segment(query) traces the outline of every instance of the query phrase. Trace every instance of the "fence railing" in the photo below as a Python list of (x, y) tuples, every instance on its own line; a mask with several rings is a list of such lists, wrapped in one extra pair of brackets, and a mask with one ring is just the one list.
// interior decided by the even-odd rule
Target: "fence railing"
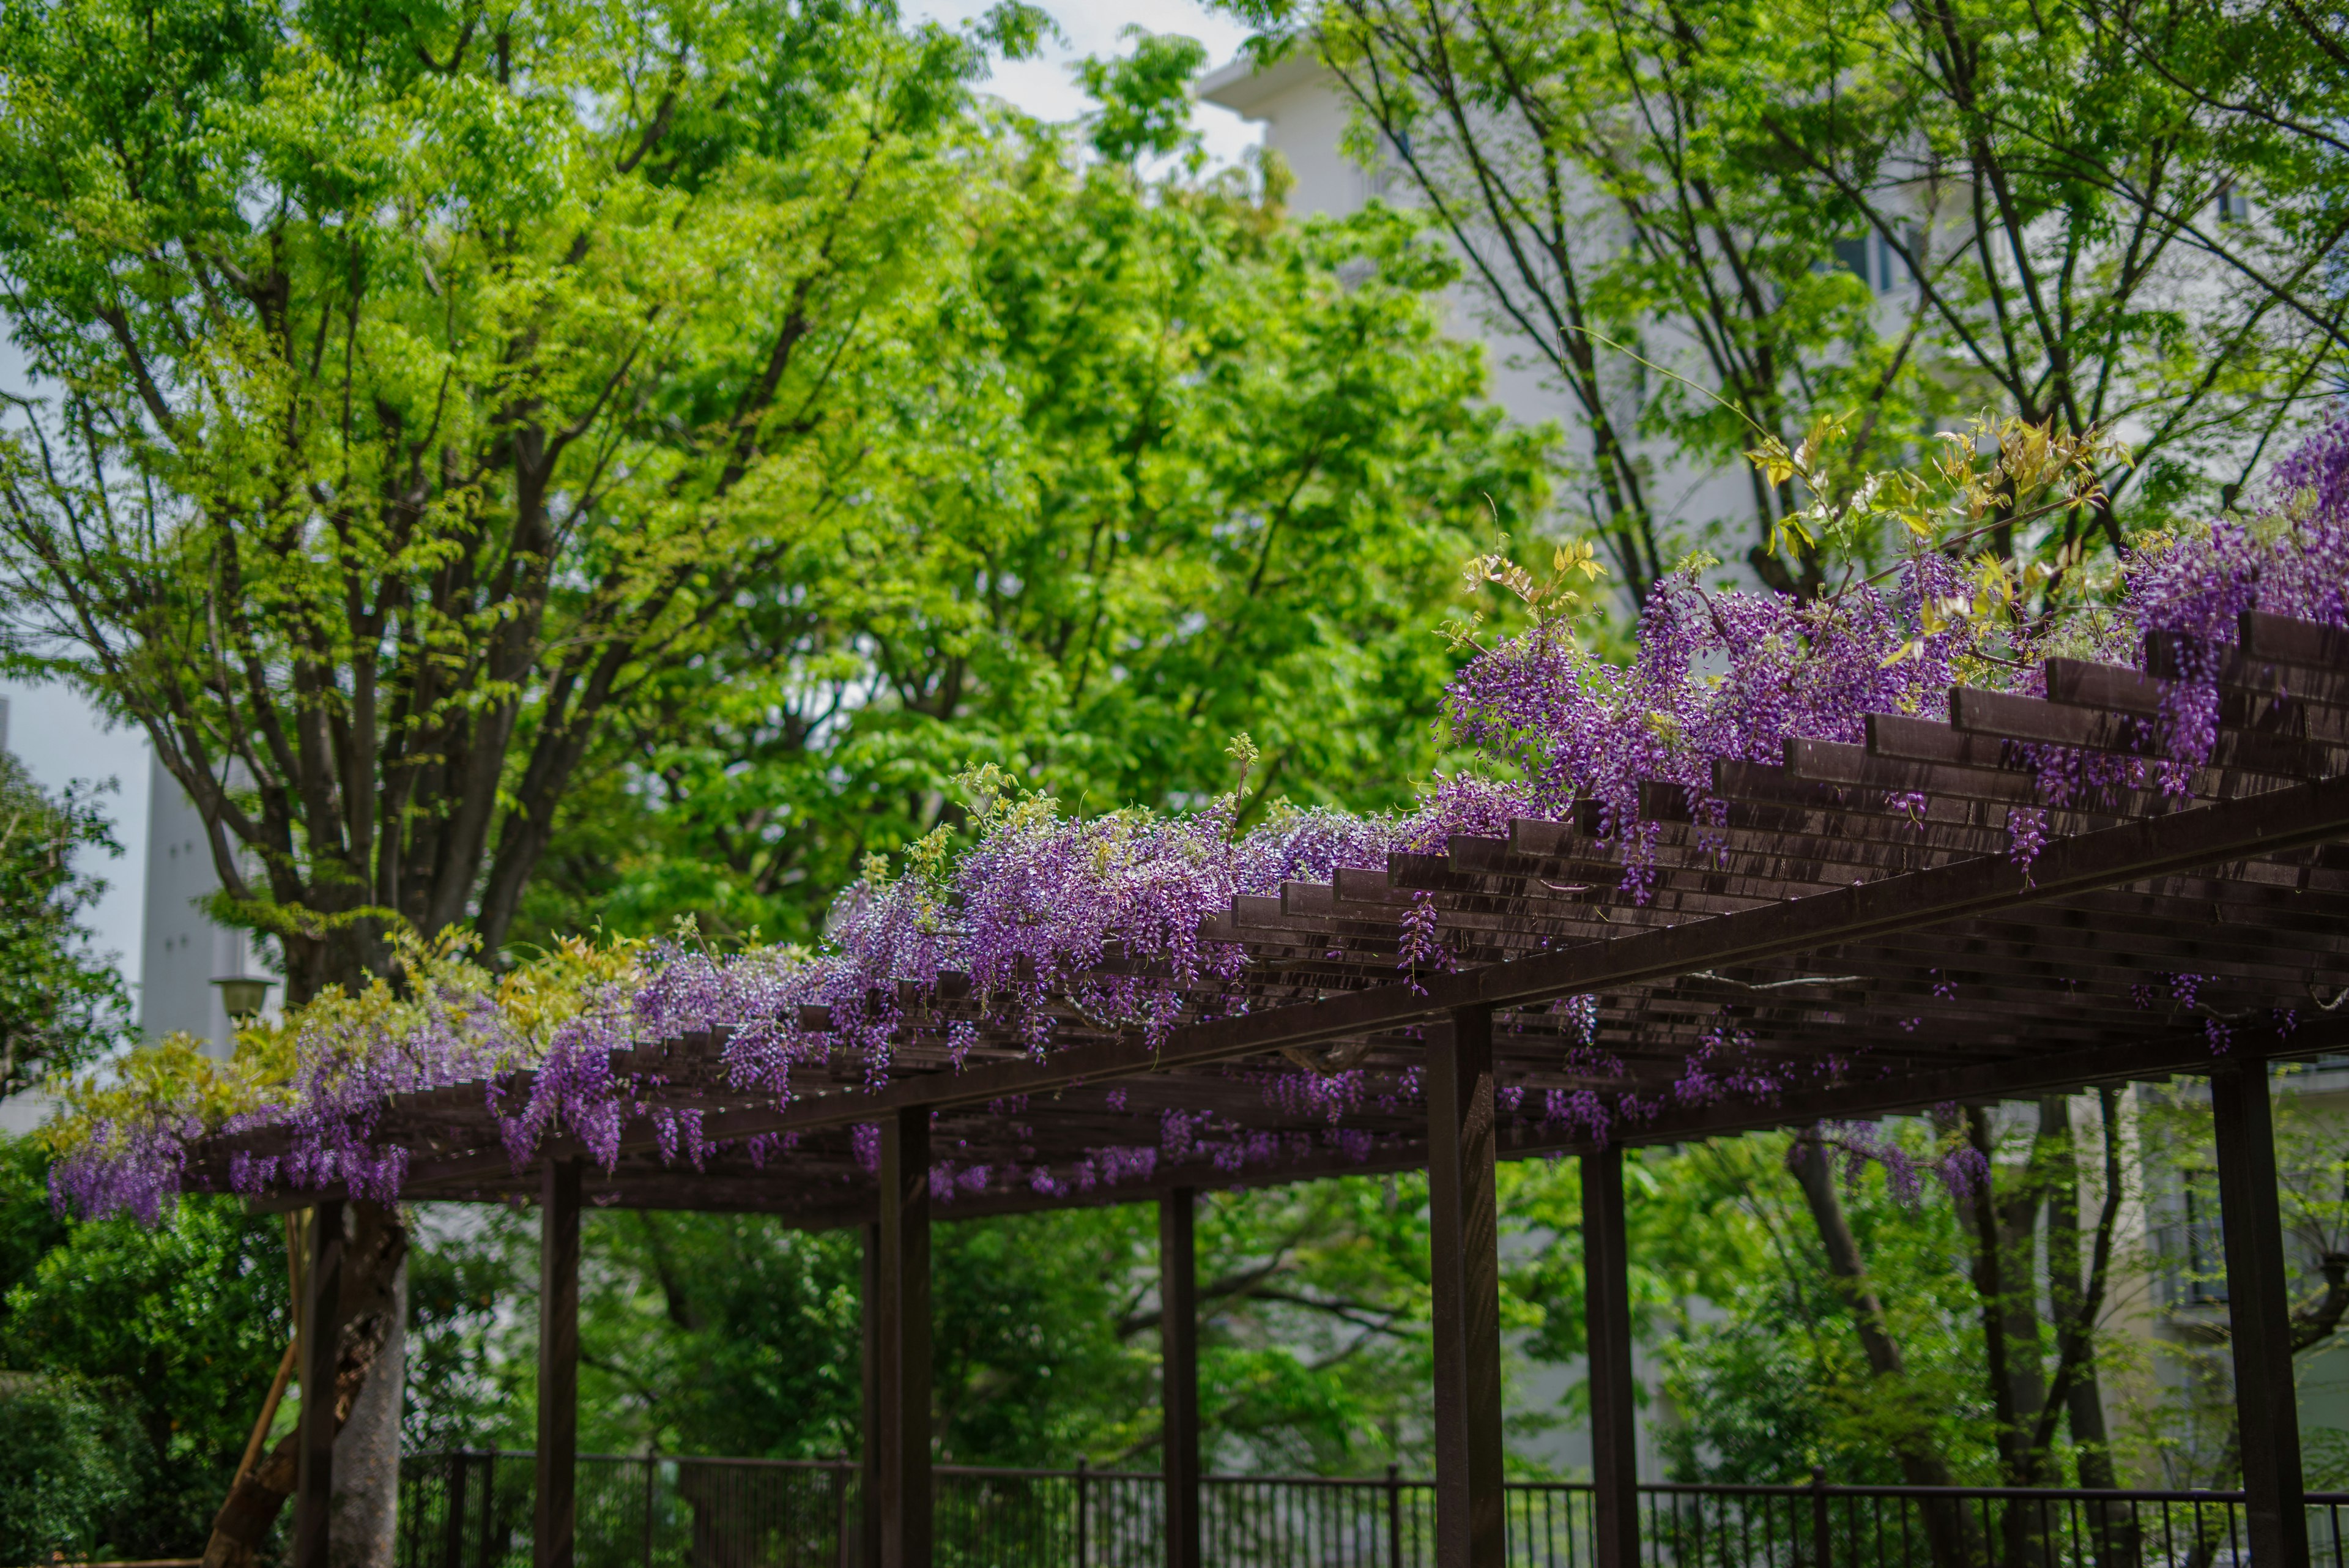
[[(1642, 1561), (1651, 1568), (2247, 1568), (2242, 1493), (1836, 1486), (1803, 1486), (1641, 1485)], [(857, 1568), (863, 1559), (857, 1468), (848, 1462), (583, 1456), (577, 1468), (577, 1568)], [(1155, 1473), (945, 1467), (935, 1472), (936, 1559), (943, 1568), (1142, 1568), (1160, 1563), (1161, 1481)], [(1433, 1568), (1433, 1483), (1389, 1472), (1371, 1478), (1207, 1477), (1200, 1489), (1204, 1557), (1217, 1568)], [(398, 1568), (530, 1568), (533, 1468), (530, 1453), (461, 1452), (410, 1456), (403, 1461)], [(1592, 1493), (1588, 1484), (1523, 1482), (1506, 1487), (1507, 1561), (1523, 1568), (1592, 1568)], [(2316, 1563), (2349, 1568), (2349, 1493), (2312, 1494), (2307, 1512)]]

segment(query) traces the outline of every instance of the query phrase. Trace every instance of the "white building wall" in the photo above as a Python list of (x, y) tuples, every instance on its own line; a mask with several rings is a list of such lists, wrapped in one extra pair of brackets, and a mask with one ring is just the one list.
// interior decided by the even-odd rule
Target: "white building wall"
[(233, 1049), (233, 1025), (226, 1012), (217, 978), (263, 974), (246, 933), (218, 927), (203, 911), (202, 903), (221, 887), (198, 810), (159, 760), (150, 760), (150, 807), (141, 958), (140, 1029), (150, 1042), (181, 1031), (206, 1044), (209, 1053), (225, 1060)]

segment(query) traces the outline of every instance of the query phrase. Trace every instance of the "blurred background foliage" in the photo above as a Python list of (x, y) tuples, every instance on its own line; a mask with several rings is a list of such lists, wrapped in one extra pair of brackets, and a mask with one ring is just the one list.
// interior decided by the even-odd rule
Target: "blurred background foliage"
[[(784, 160), (826, 130), (851, 88), (822, 27), (851, 17), (872, 57), (903, 64), (921, 170), (874, 222), (917, 228), (921, 263), (880, 267), (889, 327), (808, 383), (824, 400), (807, 485), (750, 486), (726, 519), (759, 570), (700, 562), (709, 613), (690, 636), (647, 638), (583, 742), (507, 935), (526, 947), (586, 929), (658, 934), (687, 915), (714, 941), (811, 938), (861, 859), (959, 821), (947, 780), (992, 761), (1077, 809), (1195, 804), (1230, 784), (1226, 738), (1245, 730), (1262, 750), (1258, 799), (1395, 807), (1454, 756), (1435, 717), (1461, 650), (1440, 634), (1464, 557), (1509, 536), (1597, 530), (1630, 595), (1708, 536), (1735, 559), (1803, 496), (1757, 486), (1754, 515), (1682, 530), (1634, 450), (1642, 441), (1720, 458), (1753, 434), (1699, 390), (1547, 342), (1595, 409), (1622, 408), (1618, 452), (1565, 452), (1557, 430), (1508, 426), (1488, 402), (1483, 351), (1445, 333), (1464, 253), (1417, 216), (1378, 203), (1344, 221), (1293, 221), (1278, 161), (1210, 171), (1186, 130), (1197, 46), (1162, 36), (1082, 68), (1095, 112), (1053, 127), (969, 96), (986, 55), (1032, 45), (1041, 17), (1006, 6), (968, 36), (905, 27), (883, 7), (813, 6), (785, 32), (763, 93), (692, 109), (644, 199), (698, 195), (728, 150)], [(1937, 1190), (1906, 1201), (1869, 1163), (1839, 1193), (1908, 1363), (1897, 1399), (1865, 1363), (1781, 1135), (1637, 1154), (1631, 1169), (1636, 1299), (1665, 1459), (1682, 1480), (1897, 1481), (1900, 1444), (1930, 1447), (1961, 1481), (2009, 1481), (1964, 1208)], [(160, 1230), (57, 1218), (35, 1142), (0, 1143), (0, 1562), (28, 1562), (51, 1546), (171, 1556), (202, 1539), (285, 1341), (284, 1250), (277, 1222), (192, 1199)], [(598, 1212), (587, 1216), (582, 1439), (591, 1450), (827, 1457), (857, 1446), (858, 1239), (788, 1231), (760, 1217)], [(1216, 1466), (1340, 1474), (1428, 1466), (1425, 1187), (1407, 1175), (1202, 1197), (1203, 1401)], [(1635, 250), (1596, 296), (1591, 331), (1672, 317), (1730, 346), (1717, 391), (1785, 438), (1858, 383), (1879, 445), (2076, 350), (2067, 337), (1936, 380), (1909, 348), (1962, 336), (1951, 317), (1880, 318), (1837, 258), (1856, 238), (1902, 239), (1890, 185), (1840, 196), (1759, 164), (1718, 187), (1723, 213), (1661, 204), (1638, 218), (1652, 236), (1692, 217), (1693, 251)], [(1135, 1207), (947, 1223), (935, 1241), (939, 1456), (964, 1464), (1156, 1463), (1154, 1217)], [(2313, 265), (2245, 309), (2296, 323), (2283, 342), (2241, 344), (2153, 308), (2096, 315), (2095, 349), (2185, 410), (2134, 504), (2240, 493), (2240, 435), (2259, 447), (2315, 391), (2339, 316), (2340, 159), (2283, 122), (2340, 100), (2343, 78), (2274, 14), (2177, 0), (2186, 86), (2231, 108), (2185, 151), (2306, 198), (2257, 244), (2300, 244)], [(85, 794), (43, 798), (0, 758), (0, 1093), (93, 1058), (125, 1034), (125, 998), (78, 929), (104, 829)], [(470, 1210), (422, 1214), (410, 1274), (409, 1446), (527, 1446), (532, 1438), (535, 1216)], [(1538, 1471), (1542, 1435), (1580, 1419), (1579, 1190), (1571, 1163), (1505, 1167), (1505, 1302), (1516, 1465)], [(1661, 70), (1651, 7), (1616, 82), (1589, 27), (1524, 5), (1496, 39), (1590, 88), (1567, 118), (1597, 131)], [(1738, 7), (1685, 7), (1711, 43), (1680, 92), (1723, 91), (1744, 134), (1767, 121), (1771, 61)], [(2046, 24), (2108, 76), (2137, 69), (2127, 105), (2160, 99), (2136, 13), (2075, 7)], [(2107, 1447), (2133, 1465), (2169, 1464), (2224, 1412), (2115, 1401)], [(1745, 255), (1786, 286), (1749, 318), (1697, 287), (1751, 223), (1775, 237)], [(431, 73), (380, 49), (372, 10), (333, 5), (318, 39), (421, 94)], [(1994, 1190), (2033, 1201), (2045, 1140), (2011, 1124), (1992, 1159)], [(2291, 1200), (2309, 1246), (2341, 1252), (2341, 1186), (2313, 1179)], [(1399, 7), (1330, 6), (1343, 62), (1372, 61)], [(2208, 1118), (2186, 1092), (2144, 1103), (2148, 1135), (2191, 1150)], [(2285, 1113), (2293, 1169), (2339, 1173), (2328, 1123)], [(1594, 135), (1559, 165), (1667, 157), (1674, 147)], [(724, 400), (688, 374), (654, 449)], [(243, 35), (205, 40), (223, 82), (247, 78), (259, 47)], [(9, 61), (47, 59), (42, 7), (16, 5)], [(2109, 518), (2072, 518), (2016, 555), (2091, 541)], [(1757, 570), (1815, 587), (1838, 562), (1795, 557)], [(22, 204), (10, 242), (39, 250), (54, 214)], [(1940, 252), (1956, 299), (1986, 287), (1960, 250)], [(2060, 1429), (2045, 1474), (2080, 1479), (2081, 1442)], [(1570, 293), (1565, 272), (1519, 279), (1528, 306)], [(2214, 268), (2251, 244), (2232, 228), (2200, 240)], [(1904, 1122), (1891, 1133), (1924, 1150), (1942, 1130)], [(2061, 231), (2060, 202), (2013, 220)], [(2082, 223), (2123, 222), (2102, 197)]]

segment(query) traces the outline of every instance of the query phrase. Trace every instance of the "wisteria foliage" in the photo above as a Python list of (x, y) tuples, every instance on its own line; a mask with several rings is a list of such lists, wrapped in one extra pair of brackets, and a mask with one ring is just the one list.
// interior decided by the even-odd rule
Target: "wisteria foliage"
[[(1386, 816), (1279, 808), (1239, 832), (1239, 791), (1197, 813), (1070, 815), (999, 774), (974, 775), (976, 842), (957, 858), (935, 835), (895, 873), (878, 862), (836, 902), (824, 947), (716, 954), (689, 940), (566, 950), (561, 984), (492, 976), (443, 947), (411, 950), (406, 991), (316, 1002), (221, 1069), (181, 1048), (177, 1067), (135, 1066), (76, 1090), (52, 1180), (60, 1207), (156, 1218), (181, 1185), (191, 1140), (211, 1131), (283, 1127), (289, 1151), (235, 1162), (234, 1186), (344, 1183), (357, 1196), (396, 1197), (406, 1156), (376, 1132), (386, 1096), (460, 1084), (479, 1088), (518, 1168), (549, 1135), (569, 1134), (610, 1164), (630, 1115), (655, 1116), (665, 1158), (701, 1162), (711, 1151), (691, 1110), (659, 1110), (659, 1080), (615, 1069), (616, 1054), (692, 1031), (724, 1031), (726, 1076), (735, 1096), (788, 1101), (795, 1070), (849, 1054), (876, 1084), (888, 1073), (902, 981), (921, 991), (960, 973), (989, 1020), (1040, 1060), (1054, 1050), (1052, 996), (1093, 1023), (1159, 1040), (1205, 992), (1239, 1009), (1240, 948), (1201, 940), (1201, 920), (1232, 900), (1406, 852), (1439, 852), (1452, 835), (1505, 836), (1511, 817), (1555, 816), (1589, 800), (1622, 852), (1628, 893), (1644, 897), (1652, 826), (1639, 816), (1641, 781), (1677, 783), (1704, 815), (1716, 760), (1776, 763), (1788, 738), (1857, 742), (1872, 711), (1941, 719), (1953, 682), (2032, 688), (2038, 654), (2054, 649), (2136, 663), (2147, 633), (2168, 635), (2181, 675), (2138, 760), (2034, 753), (2045, 805), (2059, 809), (2100, 788), (2178, 783), (2216, 740), (2217, 670), (2248, 607), (2349, 626), (2349, 420), (2328, 426), (2277, 467), (2261, 510), (2140, 536), (2123, 558), (2121, 593), (2032, 628), (1962, 611), (1972, 594), (1960, 554), (1922, 547), (1889, 576), (1813, 600), (1707, 587), (1691, 572), (1665, 581), (1647, 602), (1630, 663), (1602, 661), (1557, 619), (1473, 657), (1449, 691), (1449, 723), (1492, 766), (1433, 780), (1416, 812)], [(1292, 1158), (1318, 1145), (1170, 1113), (1154, 1142), (1097, 1149), (1063, 1170), (939, 1163), (930, 1179), (939, 1199), (1013, 1182), (1050, 1193), (1147, 1178), (1161, 1160), (1207, 1158), (1225, 1170)], [(1771, 1097), (1791, 1086), (1725, 1019), (1666, 1096), (1507, 1091), (1506, 1114), (1598, 1137), (1672, 1104)], [(1319, 1146), (1367, 1158), (1371, 1138), (1340, 1125), (1350, 1110), (1417, 1104), (1416, 1074), (1259, 1074), (1268, 1104), (1327, 1118)], [(1579, 1077), (1629, 1076), (1599, 1042), (1596, 998), (1555, 1003), (1574, 1023), (1564, 1067)], [(1432, 907), (1404, 916), (1403, 983), (1448, 964)], [(2008, 826), (2017, 862), (2027, 866), (2047, 832), (2044, 808), (2017, 807)], [(792, 1152), (771, 1137), (746, 1150), (761, 1164)], [(1837, 1140), (1849, 1158), (1878, 1147), (1848, 1128)], [(878, 1160), (869, 1127), (854, 1138), (860, 1161)], [(957, 1064), (978, 1035), (967, 1023), (955, 1033)]]

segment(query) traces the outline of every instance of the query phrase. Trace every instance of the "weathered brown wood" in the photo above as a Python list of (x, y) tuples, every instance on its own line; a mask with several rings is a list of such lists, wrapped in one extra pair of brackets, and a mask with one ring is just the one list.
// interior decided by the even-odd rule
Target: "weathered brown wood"
[(1612, 1143), (1580, 1157), (1590, 1431), (1594, 1490), (1594, 1545), (1597, 1568), (1640, 1568), (1636, 1466), (1635, 1386), (1630, 1309), (1623, 1147)]
[(2267, 1065), (2253, 1057), (2226, 1062), (2211, 1072), (2211, 1089), (2235, 1386), (2234, 1394), (2251, 1558), (2255, 1563), (2305, 1568), (2310, 1560), (2291, 1339), (2289, 1282), (2281, 1222)]
[(1446, 1568), (1501, 1568), (1505, 1562), (1502, 1406), (1498, 1314), (1497, 1229), (1495, 1180), (1496, 1109), (1493, 1079), (1491, 1016), (1487, 1009), (1459, 1009), (1430, 1031), (1427, 1075), (1429, 1186), (1431, 1218), (1431, 1315), (1436, 1480), (1436, 1561)]
[(861, 1225), (862, 1247), (861, 1292), (861, 1372), (860, 1542), (856, 1560), (867, 1568), (880, 1568), (882, 1524), (880, 1459), (885, 1445), (895, 1439), (892, 1408), (883, 1402), (880, 1385), (882, 1307), (880, 1292), (882, 1237), (877, 1220)]
[[(2349, 832), (2349, 779), (2329, 779), (2248, 798), (2209, 805), (2052, 843), (2027, 871), (1996, 857), (1962, 860), (1775, 904), (1497, 963), (1186, 1024), (1158, 1045), (1119, 1040), (1071, 1047), (1040, 1064), (1006, 1063), (901, 1079), (871, 1092), (845, 1088), (812, 1093), (786, 1108), (752, 1107), (713, 1114), (703, 1124), (712, 1140), (843, 1125), (913, 1106), (944, 1106), (1050, 1091), (1069, 1084), (1222, 1062), (1288, 1044), (1315, 1044), (1433, 1016), (1458, 1005), (1515, 1005), (1615, 986), (1651, 983), (1695, 970), (1762, 961), (1882, 933), (1928, 927), (1966, 916), (2054, 901), (2067, 896), (2324, 841)], [(419, 1166), (419, 1182), (491, 1173), (503, 1155), (486, 1152), (442, 1166)], [(657, 1147), (659, 1135), (647, 1119), (633, 1117), (622, 1134), (623, 1151)]]
[(541, 1170), (541, 1254), (535, 1484), (533, 1542), (533, 1568), (573, 1568), (575, 1556), (575, 1504), (581, 1168), (575, 1160), (549, 1160)]
[(933, 1505), (931, 1478), (930, 1129), (928, 1109), (916, 1106), (898, 1110), (880, 1122), (877, 1391), (885, 1431), (879, 1447), (878, 1501), (882, 1568), (929, 1568), (933, 1559)]
[(311, 1214), (302, 1302), (300, 1441), (294, 1541), (289, 1568), (328, 1568), (336, 1395), (345, 1249), (345, 1204), (337, 1199), (316, 1202)]
[(1168, 1568), (1201, 1568), (1200, 1495), (1201, 1453), (1197, 1380), (1197, 1309), (1194, 1231), (1196, 1190), (1180, 1186), (1159, 1198), (1162, 1368), (1162, 1470), (1164, 1495), (1164, 1561)]

